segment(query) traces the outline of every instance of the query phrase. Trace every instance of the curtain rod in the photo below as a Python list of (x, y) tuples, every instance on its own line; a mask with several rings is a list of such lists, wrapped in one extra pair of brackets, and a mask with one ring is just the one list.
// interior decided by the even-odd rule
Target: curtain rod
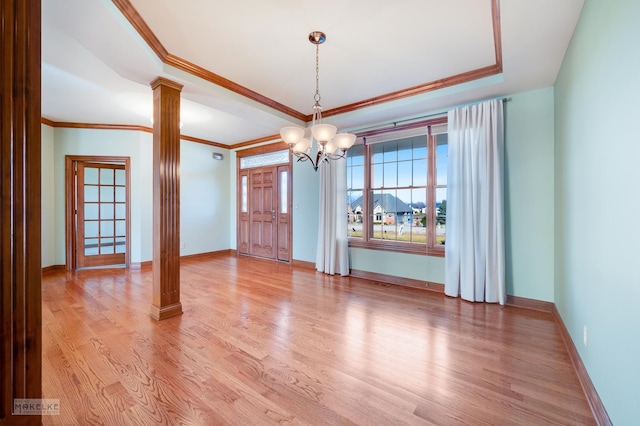
[[(361, 133), (366, 131), (375, 130), (379, 130), (383, 129), (387, 127), (393, 128), (400, 124), (408, 122), (424, 120), (432, 118), (437, 118), (444, 117), (448, 114), (447, 110), (442, 112), (434, 113), (422, 116), (411, 118), (404, 119), (373, 126), (358, 129), (354, 130), (348, 130), (352, 133)], [(511, 101), (513, 99), (510, 97), (504, 97), (500, 99), (504, 103)], [(481, 101), (476, 103), (471, 103), (458, 106), (458, 107), (463, 106), (473, 105), (486, 101)], [(501, 98), (494, 98), (499, 99)]]

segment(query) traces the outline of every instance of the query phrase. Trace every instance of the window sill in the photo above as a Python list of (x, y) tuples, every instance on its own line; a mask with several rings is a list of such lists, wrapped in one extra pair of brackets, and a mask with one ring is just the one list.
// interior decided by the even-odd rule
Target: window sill
[(444, 246), (434, 247), (427, 247), (426, 245), (422, 244), (401, 243), (388, 241), (370, 241), (366, 242), (358, 239), (349, 239), (349, 247), (359, 248), (373, 250), (387, 251), (428, 256), (437, 257), (445, 257), (445, 253)]

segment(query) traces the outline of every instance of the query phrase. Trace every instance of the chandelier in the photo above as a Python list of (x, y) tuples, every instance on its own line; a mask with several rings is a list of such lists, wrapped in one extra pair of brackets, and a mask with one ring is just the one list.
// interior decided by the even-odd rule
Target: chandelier
[[(354, 143), (356, 138), (355, 134), (345, 133), (336, 134), (338, 129), (334, 125), (323, 123), (322, 116), (322, 108), (320, 104), (319, 81), (319, 45), (325, 42), (326, 38), (325, 32), (315, 31), (309, 34), (309, 41), (316, 46), (316, 88), (314, 99), (311, 132), (310, 138), (305, 138), (305, 129), (297, 126), (289, 126), (281, 128), (280, 133), (283, 140), (288, 144), (289, 148), (299, 161), (309, 161), (316, 172), (321, 163), (327, 163), (331, 160), (336, 160), (344, 157), (347, 151)], [(315, 160), (311, 155), (315, 151)]]

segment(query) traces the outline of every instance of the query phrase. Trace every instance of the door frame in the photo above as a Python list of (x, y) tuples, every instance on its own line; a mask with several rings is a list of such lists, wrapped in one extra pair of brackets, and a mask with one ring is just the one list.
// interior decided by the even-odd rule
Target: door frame
[(125, 259), (125, 268), (130, 268), (131, 230), (131, 194), (130, 161), (130, 157), (112, 156), (85, 156), (65, 155), (65, 250), (65, 269), (69, 271), (77, 269), (76, 244), (77, 240), (76, 207), (77, 198), (76, 193), (76, 176), (77, 172), (76, 165), (77, 162), (95, 163), (114, 163), (123, 164), (125, 168), (126, 190), (126, 222)]
[[(292, 235), (293, 230), (292, 221), (293, 215), (292, 211), (293, 199), (292, 185), (293, 179), (292, 155), (287, 144), (282, 142), (251, 148), (236, 151), (236, 225), (237, 230), (236, 235), (236, 255), (250, 255), (249, 253), (240, 253), (240, 221), (242, 197), (241, 178), (242, 173), (252, 169), (241, 169), (240, 164), (241, 158), (274, 152), (287, 150), (289, 152), (288, 159), (288, 163), (273, 164), (269, 166), (276, 166), (276, 171), (278, 171), (278, 167), (285, 165), (288, 167), (288, 180), (287, 184), (288, 202), (288, 217), (289, 221), (288, 244), (289, 255), (287, 260), (279, 259), (279, 247), (276, 247), (276, 252), (274, 261), (286, 261), (291, 263), (293, 258)], [(279, 188), (279, 173), (276, 173), (276, 179)], [(279, 215), (276, 213), (276, 223), (279, 223)], [(280, 201), (278, 197), (276, 201), (278, 206)], [(276, 241), (278, 240), (277, 231), (276, 233)], [(278, 190), (277, 198), (281, 192)], [(247, 172), (248, 180), (250, 174)]]

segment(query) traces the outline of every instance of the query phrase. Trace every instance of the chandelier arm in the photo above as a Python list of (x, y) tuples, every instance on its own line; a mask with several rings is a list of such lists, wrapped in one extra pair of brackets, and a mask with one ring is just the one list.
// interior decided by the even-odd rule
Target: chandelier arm
[(319, 159), (321, 155), (321, 152), (318, 152), (315, 162), (306, 152), (302, 152), (300, 153), (295, 153), (298, 158), (297, 162), (304, 162), (309, 161), (311, 164), (315, 171), (317, 171), (319, 164), (320, 164)]
[(315, 161), (316, 167), (316, 168), (326, 159), (324, 151), (319, 147), (316, 157), (316, 163)]
[(341, 149), (342, 153), (340, 154), (327, 154), (326, 157), (327, 159), (332, 160), (336, 160), (340, 159), (345, 158), (346, 154), (347, 151)]
[(305, 152), (298, 152), (300, 153), (295, 153), (293, 154), (297, 157), (297, 161), (300, 162), (310, 161), (312, 160), (310, 156)]

